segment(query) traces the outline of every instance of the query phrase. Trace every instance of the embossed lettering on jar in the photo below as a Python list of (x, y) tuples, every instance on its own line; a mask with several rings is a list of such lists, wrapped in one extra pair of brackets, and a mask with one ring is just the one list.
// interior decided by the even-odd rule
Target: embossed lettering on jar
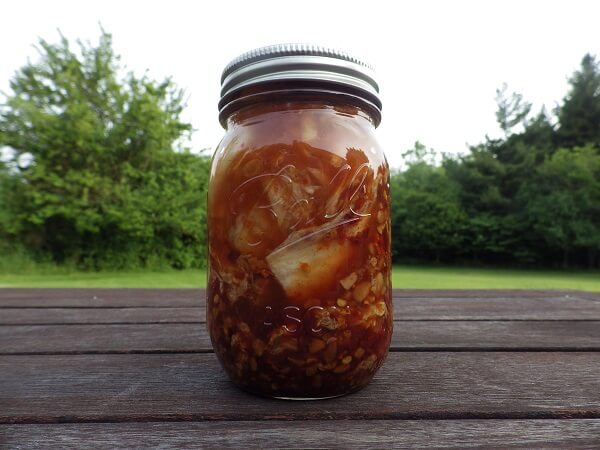
[(207, 322), (214, 349), (227, 374), (239, 387), (257, 394), (281, 398), (312, 399), (339, 396), (366, 386), (386, 358), (392, 331), (390, 268), (389, 170), (374, 134), (381, 117), (378, 89), (369, 67), (346, 54), (313, 46), (275, 46), (248, 53), (233, 61), (224, 71), (220, 118), (227, 131), (214, 156), (209, 187), (208, 221), (209, 266), (207, 300)]

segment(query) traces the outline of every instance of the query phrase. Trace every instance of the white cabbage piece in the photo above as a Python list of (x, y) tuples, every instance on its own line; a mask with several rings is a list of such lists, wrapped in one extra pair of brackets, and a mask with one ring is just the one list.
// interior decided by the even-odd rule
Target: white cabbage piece
[(254, 210), (238, 214), (234, 223), (229, 232), (229, 240), (233, 248), (244, 254), (251, 254), (260, 253), (264, 247), (263, 242), (264, 237), (269, 234), (275, 220), (272, 212), (266, 209), (261, 209), (255, 208)]
[(281, 230), (285, 232), (294, 229), (299, 225), (307, 223), (314, 216), (315, 212), (313, 197), (320, 186), (313, 183), (306, 177), (299, 176), (295, 167), (289, 166), (281, 170), (279, 174), (265, 180), (264, 185), (264, 191), (268, 200), (267, 204), (261, 207), (271, 210), (274, 215)]
[(331, 284), (337, 282), (338, 278), (347, 274), (347, 268), (350, 262), (351, 242), (344, 238), (332, 238), (330, 234), (335, 227), (350, 227), (356, 223), (358, 219), (350, 219), (318, 228), (305, 230), (291, 233), (285, 241), (265, 258), (271, 271), (280, 283), (288, 296), (293, 299), (302, 300), (318, 295), (321, 289), (325, 289)]
[(315, 117), (311, 114), (306, 114), (302, 122), (301, 130), (300, 135), (300, 140), (306, 143), (312, 143), (318, 141), (319, 134), (319, 130), (318, 123)]

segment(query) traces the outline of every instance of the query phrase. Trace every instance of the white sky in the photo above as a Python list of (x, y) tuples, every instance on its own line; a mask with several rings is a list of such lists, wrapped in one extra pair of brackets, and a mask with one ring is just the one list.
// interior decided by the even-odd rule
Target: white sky
[(501, 132), (495, 122), (495, 90), (505, 81), (511, 90), (520, 91), (538, 110), (544, 103), (550, 110), (566, 93), (568, 76), (577, 68), (583, 55), (590, 52), (600, 55), (600, 1), (536, 1), (489, 0), (485, 1), (395, 1), (391, 0), (351, 1), (304, 0), (299, 2), (271, 1), (111, 1), (35, 1), (19, 0), (0, 3), (0, 90), (6, 90), (14, 71), (37, 55), (32, 46), (41, 37), (53, 42), (58, 39), (57, 28), (72, 40), (80, 38), (97, 42), (99, 23), (113, 35), (115, 49), (126, 66), (141, 75), (146, 68), (155, 80), (170, 75), (189, 97), (185, 118), (197, 129), (193, 139), (193, 149), (214, 148), (223, 134), (217, 119), (217, 106), (221, 71), (227, 62), (239, 54), (255, 47), (285, 42), (307, 42), (342, 48), (367, 60), (376, 68), (383, 102), (383, 120), (378, 133), (392, 166), (400, 165), (402, 152), (418, 140), (439, 151), (465, 152), (467, 143), (474, 144), (483, 140), (485, 135), (496, 136)]

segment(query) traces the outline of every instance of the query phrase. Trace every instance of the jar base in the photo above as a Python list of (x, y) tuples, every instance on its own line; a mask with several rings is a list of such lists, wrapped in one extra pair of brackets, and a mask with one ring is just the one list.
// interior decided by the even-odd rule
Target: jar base
[(258, 392), (249, 388), (245, 386), (241, 386), (234, 382), (234, 385), (243, 391), (249, 394), (260, 397), (271, 399), (286, 401), (311, 401), (328, 400), (337, 398), (349, 395), (357, 392), (363, 389), (367, 385), (363, 386), (357, 387), (349, 391), (333, 395), (319, 397), (321, 396), (313, 397), (307, 396), (305, 397), (301, 396), (271, 395), (267, 393)]
[(356, 391), (349, 391), (351, 392), (339, 394), (331, 396), (317, 397), (296, 397), (274, 396), (268, 396), (268, 398), (272, 398), (277, 400), (292, 401), (315, 401), (332, 399), (342, 397), (350, 394)]

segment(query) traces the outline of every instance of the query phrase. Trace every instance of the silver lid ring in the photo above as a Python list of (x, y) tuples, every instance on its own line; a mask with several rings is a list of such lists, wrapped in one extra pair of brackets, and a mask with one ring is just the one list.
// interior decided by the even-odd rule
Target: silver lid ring
[[(372, 107), (376, 108), (379, 116), (381, 109), (381, 101), (379, 97), (379, 88), (372, 69), (369, 65), (343, 52), (332, 49), (304, 44), (283, 44), (256, 49), (239, 56), (228, 64), (223, 72), (221, 80), (221, 99), (219, 103), (219, 109), (222, 114), (236, 93), (246, 88), (257, 85), (280, 81), (292, 81), (324, 83), (331, 87), (338, 86), (345, 92), (351, 92), (353, 97), (361, 98)], [(380, 117), (375, 120), (378, 124)]]

